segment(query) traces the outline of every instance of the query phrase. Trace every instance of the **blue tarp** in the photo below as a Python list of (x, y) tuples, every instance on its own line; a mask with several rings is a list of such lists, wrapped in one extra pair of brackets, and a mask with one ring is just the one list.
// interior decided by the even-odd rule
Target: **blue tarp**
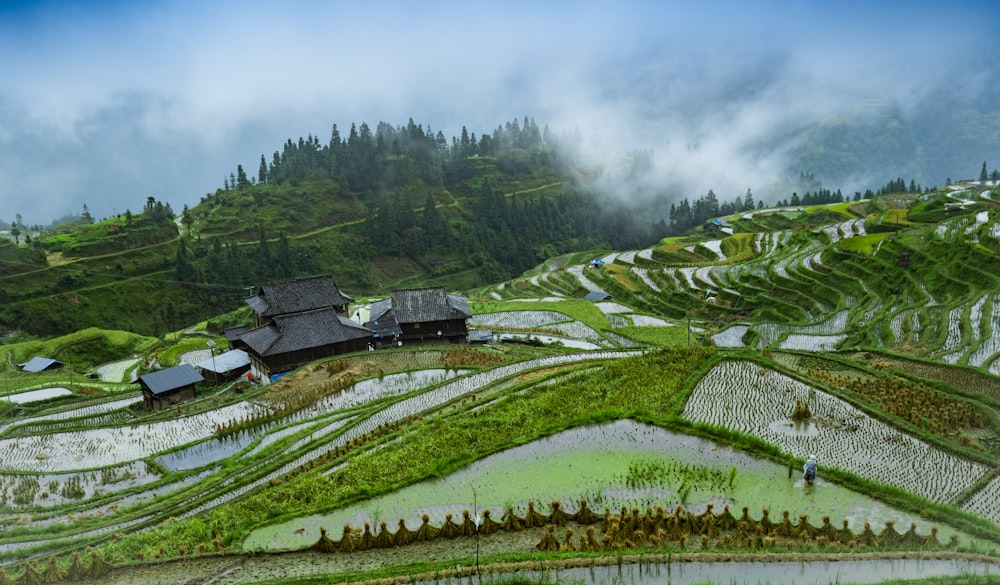
[(588, 293), (585, 297), (586, 300), (593, 301), (601, 301), (606, 300), (612, 296), (606, 292), (600, 291), (593, 291)]

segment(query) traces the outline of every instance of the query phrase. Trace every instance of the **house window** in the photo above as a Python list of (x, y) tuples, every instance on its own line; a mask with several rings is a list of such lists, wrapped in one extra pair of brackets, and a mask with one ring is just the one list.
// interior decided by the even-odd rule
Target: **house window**
[(420, 323), (418, 322), (419, 323), (414, 323), (414, 327), (415, 329), (419, 329), (420, 327)]

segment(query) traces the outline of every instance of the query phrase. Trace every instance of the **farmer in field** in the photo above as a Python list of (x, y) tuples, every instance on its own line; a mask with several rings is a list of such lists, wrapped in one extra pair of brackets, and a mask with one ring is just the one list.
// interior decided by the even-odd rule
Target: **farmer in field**
[(809, 455), (809, 457), (804, 465), (804, 478), (805, 484), (810, 486), (813, 485), (816, 476), (817, 466), (815, 455)]

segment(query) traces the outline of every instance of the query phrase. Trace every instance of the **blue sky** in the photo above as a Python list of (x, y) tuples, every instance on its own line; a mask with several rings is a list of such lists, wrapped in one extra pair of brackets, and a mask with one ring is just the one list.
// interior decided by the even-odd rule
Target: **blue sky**
[[(408, 118), (455, 136), (464, 124), (478, 134), (525, 114), (562, 132), (579, 128), (595, 151), (611, 157), (635, 148), (652, 148), (673, 162), (663, 172), (689, 182), (696, 195), (711, 187), (746, 184), (780, 167), (782, 153), (749, 159), (746, 147), (767, 133), (815, 122), (873, 101), (907, 108), (942, 86), (964, 94), (995, 83), (999, 9), (994, 2), (860, 2), (835, 0), (658, 2), (264, 2), (151, 0), (138, 2), (4, 2), (0, 10), (0, 221), (21, 213), (26, 223), (44, 223), (87, 206), (98, 218), (140, 208), (150, 194), (179, 210), (219, 187), (238, 163), (252, 170), (286, 140), (313, 133), (326, 141), (333, 123), (345, 129), (353, 122), (404, 124)], [(706, 178), (725, 160), (727, 171)], [(699, 144), (695, 156), (680, 145)]]

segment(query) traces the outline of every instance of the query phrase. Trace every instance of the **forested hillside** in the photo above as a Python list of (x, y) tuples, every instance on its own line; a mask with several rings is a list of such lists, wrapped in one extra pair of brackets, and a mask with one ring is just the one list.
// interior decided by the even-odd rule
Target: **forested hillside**
[(625, 248), (647, 245), (668, 233), (666, 206), (657, 204), (637, 211), (603, 199), (592, 191), (588, 179), (599, 170), (581, 165), (572, 147), (525, 117), (478, 136), (465, 130), (449, 141), (443, 135), (410, 120), (405, 126), (354, 124), (345, 139), (335, 125), (326, 144), (314, 136), (288, 141), (269, 158), (263, 155), (255, 175), (240, 166), (196, 205), (176, 213), (169, 204), (148, 197), (141, 211), (96, 221), (87, 214), (77, 223), (38, 235), (25, 249), (28, 258), (4, 263), (5, 302), (0, 312), (0, 325), (44, 335), (68, 332), (95, 325), (156, 335), (238, 308), (247, 288), (270, 280), (329, 272), (350, 295), (382, 294), (395, 287), (443, 284), (458, 290), (505, 280), (553, 256), (575, 250)]

